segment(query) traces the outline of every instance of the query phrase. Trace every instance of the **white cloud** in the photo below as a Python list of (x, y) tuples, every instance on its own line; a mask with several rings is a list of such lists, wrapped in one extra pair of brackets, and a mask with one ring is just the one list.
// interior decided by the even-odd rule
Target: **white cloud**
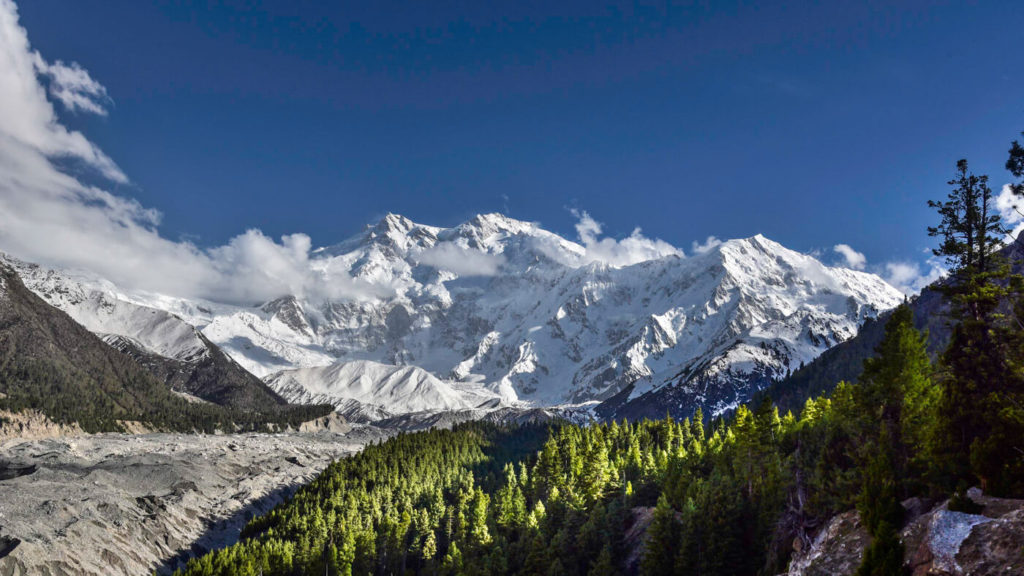
[(26, 31), (18, 22), (17, 6), (10, 0), (0, 0), (0, 248), (20, 258), (50, 266), (85, 269), (128, 289), (146, 290), (182, 297), (199, 297), (227, 303), (258, 303), (287, 293), (338, 298), (368, 298), (387, 293), (391, 288), (352, 279), (345, 270), (313, 265), (309, 259), (310, 239), (302, 234), (284, 236), (278, 242), (253, 229), (219, 247), (203, 250), (188, 242), (176, 242), (163, 238), (158, 231), (160, 213), (135, 201), (83, 183), (61, 166), (90, 169), (113, 183), (128, 183), (128, 179), (110, 158), (79, 132), (68, 130), (59, 120), (40, 77), (45, 75), (50, 85), (49, 95), (71, 110), (104, 114), (107, 91), (78, 65), (48, 64), (38, 52), (32, 51)]
[(890, 262), (885, 264), (884, 279), (890, 284), (908, 295), (916, 294), (929, 285), (945, 276), (946, 271), (936, 259), (929, 259), (923, 271), (919, 264), (911, 262)]
[(996, 207), (1005, 223), (1011, 227), (1011, 231), (1006, 240), (1008, 242), (1014, 241), (1024, 230), (1024, 198), (1014, 194), (1010, 185), (1005, 184), (996, 198)]
[(50, 159), (55, 158), (78, 161), (96, 170), (106, 178), (119, 183), (127, 183), (127, 178), (113, 161), (77, 131), (70, 131), (59, 123), (53, 108), (37, 75), (39, 64), (47, 66), (39, 54), (31, 50), (26, 31), (18, 23), (17, 8), (11, 0), (0, 0), (0, 135), (8, 144), (22, 147)]
[(502, 254), (490, 254), (461, 246), (448, 242), (444, 242), (427, 249), (418, 255), (419, 263), (452, 272), (460, 276), (494, 276), (507, 259)]
[(75, 62), (68, 65), (59, 60), (53, 63), (47, 63), (38, 52), (35, 51), (33, 63), (38, 74), (49, 78), (49, 91), (50, 95), (60, 101), (64, 107), (71, 111), (81, 111), (106, 116), (107, 111), (105, 106), (113, 102), (107, 94), (105, 87), (91, 77), (88, 72)]
[(857, 270), (864, 270), (866, 263), (866, 258), (863, 253), (858, 252), (848, 245), (846, 244), (836, 244), (833, 249), (837, 253), (842, 255), (845, 260), (848, 267)]
[(696, 241), (692, 242), (691, 249), (692, 252), (698, 254), (704, 254), (723, 243), (721, 240), (714, 236), (708, 236), (702, 245)]
[(659, 239), (651, 239), (642, 235), (640, 228), (634, 229), (631, 235), (621, 240), (600, 237), (603, 227), (587, 213), (573, 210), (572, 214), (579, 220), (575, 226), (580, 241), (586, 251), (584, 261), (589, 262), (598, 261), (617, 268), (669, 256), (681, 257), (685, 254), (681, 250)]

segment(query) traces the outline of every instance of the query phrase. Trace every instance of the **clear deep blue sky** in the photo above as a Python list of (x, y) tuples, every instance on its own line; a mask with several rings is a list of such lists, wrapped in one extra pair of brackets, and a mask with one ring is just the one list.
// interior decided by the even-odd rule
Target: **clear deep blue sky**
[(1024, 2), (826, 2), (774, 7), (723, 1), (652, 6), (541, 2), (496, 7), (480, 2), (322, 6), (328, 2), (263, 2), (259, 8), (211, 8), (189, 1), (32, 0), (19, 3), (32, 43), (47, 59), (79, 62), (106, 87), (115, 104), (108, 118), (70, 116), (67, 124), (82, 130), (116, 160), (134, 183), (121, 191), (164, 213), (163, 234), (214, 246), (253, 226), (273, 235), (307, 232), (318, 246), (338, 241), (389, 211), (436, 225), (453, 225), (478, 212), (501, 211), (572, 236), (572, 208), (586, 209), (616, 237), (642, 225), (644, 233), (688, 249), (692, 240), (764, 234), (805, 252), (842, 242), (866, 253), (870, 262), (921, 258), (932, 216), (924, 201), (944, 194), (956, 160), (964, 156), (998, 185), (1009, 179), (1002, 167), (1010, 141), (1024, 129), (1024, 77), (1021, 66)]

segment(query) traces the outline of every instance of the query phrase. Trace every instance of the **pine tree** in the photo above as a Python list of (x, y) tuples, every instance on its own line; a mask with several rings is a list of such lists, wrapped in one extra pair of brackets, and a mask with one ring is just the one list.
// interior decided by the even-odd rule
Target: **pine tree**
[(937, 210), (941, 220), (939, 226), (928, 227), (928, 235), (941, 238), (941, 245), (932, 251), (936, 256), (944, 257), (950, 269), (951, 280), (940, 287), (963, 314), (977, 321), (985, 320), (995, 307), (1002, 292), (992, 284), (994, 280), (1005, 277), (1007, 270), (997, 253), (1002, 246), (1003, 239), (1008, 232), (995, 205), (995, 200), (986, 175), (978, 176), (970, 172), (966, 159), (957, 162), (957, 175), (947, 183), (954, 187), (945, 201), (929, 201), (928, 205)]
[(875, 535), (865, 551), (861, 564), (856, 572), (856, 576), (897, 576), (904, 575), (910, 572), (904, 565), (903, 559), (904, 555), (904, 546), (892, 525), (883, 521), (878, 527)]
[(462, 573), (463, 567), (463, 559), (462, 554), (454, 541), (449, 547), (449, 549), (442, 562), (441, 569), (441, 574), (456, 576)]
[(705, 442), (704, 417), (702, 408), (698, 406), (695, 412), (692, 423), (692, 435), (698, 444), (702, 444)]
[[(935, 390), (931, 381), (932, 368), (927, 349), (927, 336), (917, 331), (913, 324), (913, 313), (905, 303), (895, 309), (887, 321), (883, 338), (875, 350), (875, 357), (865, 360), (857, 397), (860, 413), (867, 419), (862, 423), (871, 436), (862, 446), (870, 454), (882, 449), (892, 454), (895, 477), (906, 479), (912, 477), (908, 472), (912, 457), (923, 453), (926, 439), (925, 434), (935, 404)], [(888, 445), (880, 447), (884, 438)]]
[(653, 519), (647, 533), (647, 544), (641, 564), (641, 574), (648, 576), (671, 576), (674, 572), (676, 555), (678, 551), (680, 532), (680, 527), (673, 509), (663, 494), (659, 499), (654, 511)]
[(607, 545), (602, 548), (600, 553), (590, 566), (588, 576), (616, 576), (618, 572), (614, 561), (611, 547)]
[[(1009, 265), (996, 253), (1007, 231), (996, 212), (986, 177), (969, 174), (965, 160), (958, 163), (958, 177), (949, 182), (956, 186), (946, 202), (930, 202), (942, 218), (940, 226), (929, 228), (929, 234), (944, 238), (935, 254), (945, 256), (951, 268), (949, 280), (942, 289), (951, 302), (955, 325), (950, 343), (942, 358), (944, 372), (935, 433), (931, 443), (938, 477), (948, 490), (963, 479), (976, 478), (985, 490), (1005, 492), (1024, 482), (1015, 471), (1024, 467), (1005, 464), (1006, 457), (1017, 463), (1021, 459), (1007, 453), (1005, 444), (993, 441), (993, 437), (1013, 437), (1022, 427), (1016, 415), (1004, 409), (1023, 390), (1020, 327), (999, 310), (1000, 303), (1023, 292), (1024, 278), (1009, 274)], [(1008, 168), (1015, 169), (1019, 146), (1012, 149)]]

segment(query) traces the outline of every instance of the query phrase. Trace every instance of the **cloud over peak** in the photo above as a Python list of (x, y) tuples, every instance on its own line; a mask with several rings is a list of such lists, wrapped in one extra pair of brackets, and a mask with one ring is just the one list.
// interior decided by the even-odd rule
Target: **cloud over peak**
[(705, 254), (723, 243), (723, 241), (714, 236), (708, 236), (703, 243), (699, 243), (696, 241), (692, 242), (691, 247), (691, 251), (695, 254)]
[(584, 261), (589, 262), (599, 262), (615, 267), (627, 266), (641, 262), (672, 256), (681, 257), (685, 254), (681, 250), (662, 240), (646, 238), (638, 226), (627, 238), (619, 240), (607, 237), (601, 238), (603, 227), (585, 211), (572, 210), (572, 214), (578, 219), (575, 228), (580, 242), (585, 250)]

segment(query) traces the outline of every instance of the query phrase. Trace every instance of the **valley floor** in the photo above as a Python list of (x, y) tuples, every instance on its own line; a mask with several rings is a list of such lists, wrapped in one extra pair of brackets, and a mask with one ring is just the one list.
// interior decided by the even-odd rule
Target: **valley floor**
[(127, 574), (168, 573), (189, 557), (234, 541), (248, 518), (265, 512), (312, 478), (332, 460), (355, 453), (366, 444), (383, 436), (379, 429), (367, 427), (338, 432), (220, 435), (156, 434), (137, 435), (110, 434), (0, 440), (0, 576), (28, 574)]

